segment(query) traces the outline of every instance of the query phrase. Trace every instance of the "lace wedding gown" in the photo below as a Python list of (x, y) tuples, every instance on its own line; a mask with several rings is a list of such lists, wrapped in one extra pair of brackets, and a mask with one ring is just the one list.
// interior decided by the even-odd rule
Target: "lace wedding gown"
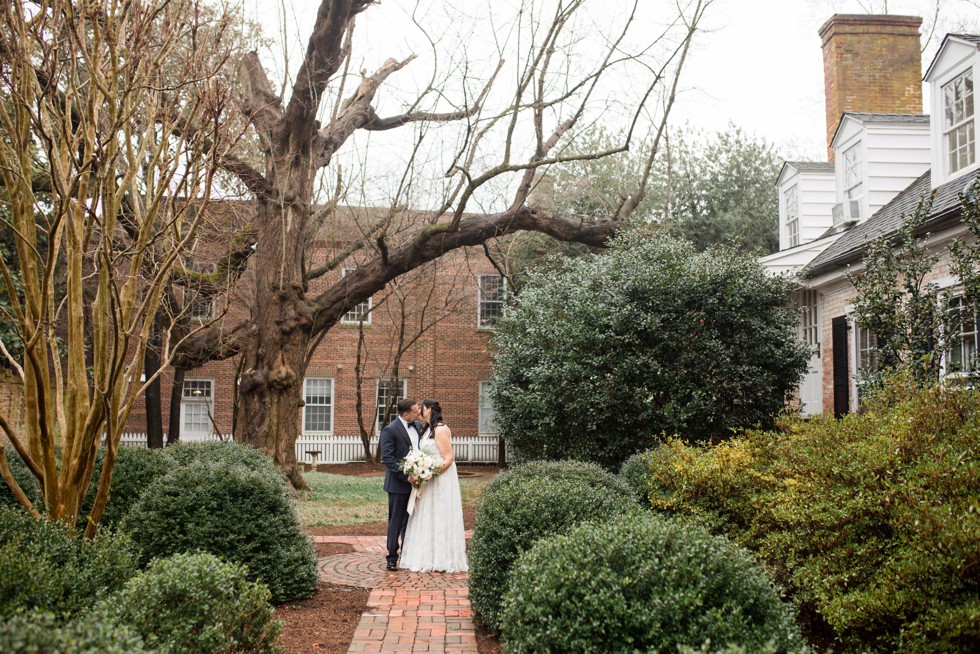
[[(448, 572), (462, 572), (467, 570), (466, 550), (460, 488), (455, 463), (423, 486), (421, 496), (417, 497), (414, 509), (409, 518), (400, 561), (400, 567), (417, 572), (441, 571)], [(438, 449), (433, 438), (424, 438), (419, 447), (439, 456)]]

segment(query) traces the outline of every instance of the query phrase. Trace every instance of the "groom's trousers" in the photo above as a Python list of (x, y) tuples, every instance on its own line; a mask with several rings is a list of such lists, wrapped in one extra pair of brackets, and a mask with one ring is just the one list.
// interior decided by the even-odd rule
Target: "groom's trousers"
[(387, 536), (387, 548), (388, 554), (386, 558), (389, 563), (397, 564), (399, 556), (399, 543), (404, 541), (404, 536), (408, 520), (408, 514), (407, 510), (410, 494), (389, 493)]

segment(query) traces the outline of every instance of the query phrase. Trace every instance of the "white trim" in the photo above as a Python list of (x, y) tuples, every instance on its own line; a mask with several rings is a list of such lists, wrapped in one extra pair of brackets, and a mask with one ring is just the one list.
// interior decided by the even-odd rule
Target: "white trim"
[[(181, 391), (180, 416), (180, 437), (182, 441), (189, 440), (197, 441), (204, 440), (211, 440), (215, 434), (213, 422), (215, 402), (215, 380), (212, 378), (187, 378), (185, 377)], [(189, 432), (186, 428), (186, 414), (185, 409), (193, 405), (207, 405), (208, 429), (207, 433), (201, 432)], [(198, 399), (189, 397), (185, 395), (189, 382), (206, 382), (210, 387), (210, 397), (206, 399)], [(190, 433), (194, 434), (194, 439), (187, 439)]]
[[(336, 387), (334, 378), (321, 376), (310, 376), (303, 379), (303, 395), (304, 405), (302, 409), (302, 430), (304, 434), (332, 434), (334, 430), (335, 390)], [(307, 422), (307, 415), (306, 408), (309, 406), (326, 406), (322, 404), (310, 405), (307, 401), (307, 382), (312, 379), (330, 382), (329, 402), (330, 414), (330, 429), (326, 431), (315, 431), (309, 428)]]
[[(380, 408), (378, 400), (378, 394), (380, 390), (381, 381), (390, 382), (391, 378), (380, 378), (376, 380), (376, 385), (374, 399), (374, 415), (375, 433), (379, 434), (381, 430), (385, 425), (381, 423), (379, 412)], [(407, 395), (407, 378), (398, 378), (402, 388), (398, 399), (404, 399)], [(397, 414), (397, 406), (395, 410)]]
[[(478, 385), (478, 423), (477, 430), (480, 435), (499, 434), (499, 429), (495, 422), (495, 416), (496, 412), (489, 397), (489, 388), (490, 380), (479, 380)], [(484, 419), (484, 398), (489, 406), (489, 410), (493, 412), (493, 416), (491, 419), (493, 422), (494, 431), (483, 431)], [(484, 385), (486, 385), (488, 390), (487, 394), (484, 394)]]
[[(363, 325), (371, 325), (373, 313), (373, 297), (369, 297), (365, 302), (361, 302), (353, 308), (343, 314), (340, 320), (340, 324), (347, 325), (358, 325), (363, 321)], [(342, 278), (346, 277), (357, 269), (346, 267), (341, 270)], [(355, 317), (351, 317), (353, 313)]]
[(483, 283), (483, 278), (495, 278), (500, 280), (500, 294), (501, 296), (499, 300), (487, 300), (487, 302), (499, 302), (501, 306), (501, 314), (502, 316), (503, 307), (506, 301), (507, 290), (506, 285), (506, 281), (503, 276), (498, 273), (488, 274), (479, 274), (477, 277), (478, 284), (477, 285), (478, 296), (477, 307), (477, 329), (495, 329), (495, 324), (483, 324), (482, 317), (482, 306), (484, 301), (482, 297)]

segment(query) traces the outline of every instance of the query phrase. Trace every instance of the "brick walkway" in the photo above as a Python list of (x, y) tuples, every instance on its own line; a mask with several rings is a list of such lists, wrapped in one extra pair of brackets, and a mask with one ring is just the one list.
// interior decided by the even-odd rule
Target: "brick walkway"
[(345, 543), (354, 546), (355, 553), (329, 556), (319, 560), (320, 578), (329, 583), (371, 589), (367, 611), (363, 613), (348, 652), (372, 652), (399, 653), (430, 652), (477, 653), (475, 632), (468, 595), (467, 574), (415, 573), (403, 570), (390, 572), (385, 569), (385, 538), (378, 536), (363, 537), (349, 536), (316, 536), (315, 541), (325, 543)]

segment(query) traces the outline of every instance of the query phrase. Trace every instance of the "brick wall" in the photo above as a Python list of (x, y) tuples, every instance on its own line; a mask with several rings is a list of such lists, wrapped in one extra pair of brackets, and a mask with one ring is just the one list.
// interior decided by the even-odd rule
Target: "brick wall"
[(835, 156), (829, 145), (844, 112), (922, 114), (922, 83), (919, 27), (922, 21), (920, 17), (879, 15), (834, 15), (818, 30), (822, 41), (824, 63), (828, 157), (831, 162)]

